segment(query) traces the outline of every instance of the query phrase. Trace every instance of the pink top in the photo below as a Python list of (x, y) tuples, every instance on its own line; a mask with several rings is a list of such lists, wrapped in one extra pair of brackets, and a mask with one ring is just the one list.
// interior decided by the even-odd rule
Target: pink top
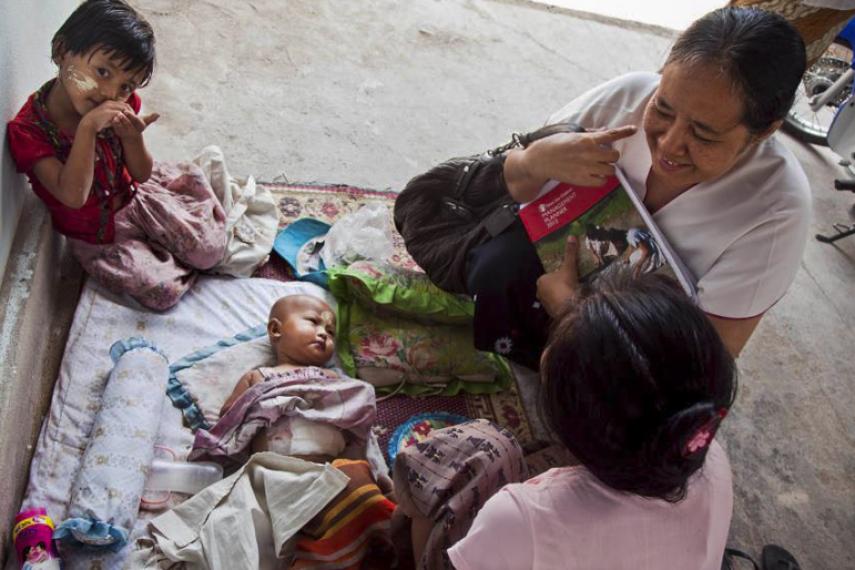
[(447, 552), (457, 570), (489, 569), (493, 570), (564, 569), (605, 570), (679, 568), (706, 570), (720, 570), (732, 513), (732, 480), (729, 461), (723, 449), (713, 441), (704, 466), (690, 481), (686, 498), (677, 504), (619, 492), (607, 487), (582, 466), (553, 469), (524, 483), (508, 485), (487, 501), (477, 516), (468, 534)]

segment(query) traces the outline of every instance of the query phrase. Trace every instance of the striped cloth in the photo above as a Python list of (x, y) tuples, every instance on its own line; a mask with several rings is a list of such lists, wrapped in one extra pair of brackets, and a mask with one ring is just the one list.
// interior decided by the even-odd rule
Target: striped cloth
[(361, 460), (335, 459), (331, 464), (351, 478), (346, 488), (337, 496), (301, 530), (296, 544), (294, 560), (290, 569), (322, 569), (327, 570), (381, 568), (394, 567), (395, 553), (390, 536), (390, 520), (396, 505), (385, 497), (373, 479), (368, 461)]

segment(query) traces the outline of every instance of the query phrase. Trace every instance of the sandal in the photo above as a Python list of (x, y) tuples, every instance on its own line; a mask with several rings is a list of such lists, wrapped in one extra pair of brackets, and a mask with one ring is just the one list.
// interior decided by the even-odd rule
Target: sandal
[(734, 563), (734, 558), (739, 558), (747, 560), (752, 564), (754, 570), (760, 570), (760, 568), (756, 562), (746, 553), (737, 549), (731, 548), (727, 548), (726, 547), (722, 564), (722, 570), (736, 570)]
[(761, 558), (763, 570), (800, 570), (801, 568), (793, 555), (783, 548), (776, 545), (771, 544), (763, 547)]

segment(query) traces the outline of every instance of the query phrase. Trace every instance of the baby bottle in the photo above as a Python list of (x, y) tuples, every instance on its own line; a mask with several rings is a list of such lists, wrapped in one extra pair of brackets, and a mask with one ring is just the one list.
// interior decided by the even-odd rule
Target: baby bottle
[(223, 469), (219, 464), (204, 462), (175, 462), (156, 458), (152, 463), (151, 470), (145, 485), (146, 491), (165, 491), (178, 492), (186, 494), (193, 494), (222, 479), (223, 475)]
[(152, 511), (162, 510), (170, 505), (172, 493), (179, 493), (191, 496), (223, 478), (223, 470), (221, 466), (215, 463), (178, 461), (175, 452), (167, 447), (157, 445), (155, 449), (155, 457), (152, 462), (141, 499), (141, 508)]

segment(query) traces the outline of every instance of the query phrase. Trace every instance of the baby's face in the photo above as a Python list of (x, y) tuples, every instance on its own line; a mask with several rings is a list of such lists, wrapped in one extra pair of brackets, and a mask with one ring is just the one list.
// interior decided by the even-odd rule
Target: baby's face
[(324, 302), (311, 297), (301, 297), (274, 314), (273, 318), (279, 320), (281, 324), (278, 328), (279, 336), (271, 335), (271, 340), (277, 348), (277, 353), (284, 354), (295, 364), (303, 365), (324, 366), (333, 355), (336, 324), (336, 317), (331, 308)]

